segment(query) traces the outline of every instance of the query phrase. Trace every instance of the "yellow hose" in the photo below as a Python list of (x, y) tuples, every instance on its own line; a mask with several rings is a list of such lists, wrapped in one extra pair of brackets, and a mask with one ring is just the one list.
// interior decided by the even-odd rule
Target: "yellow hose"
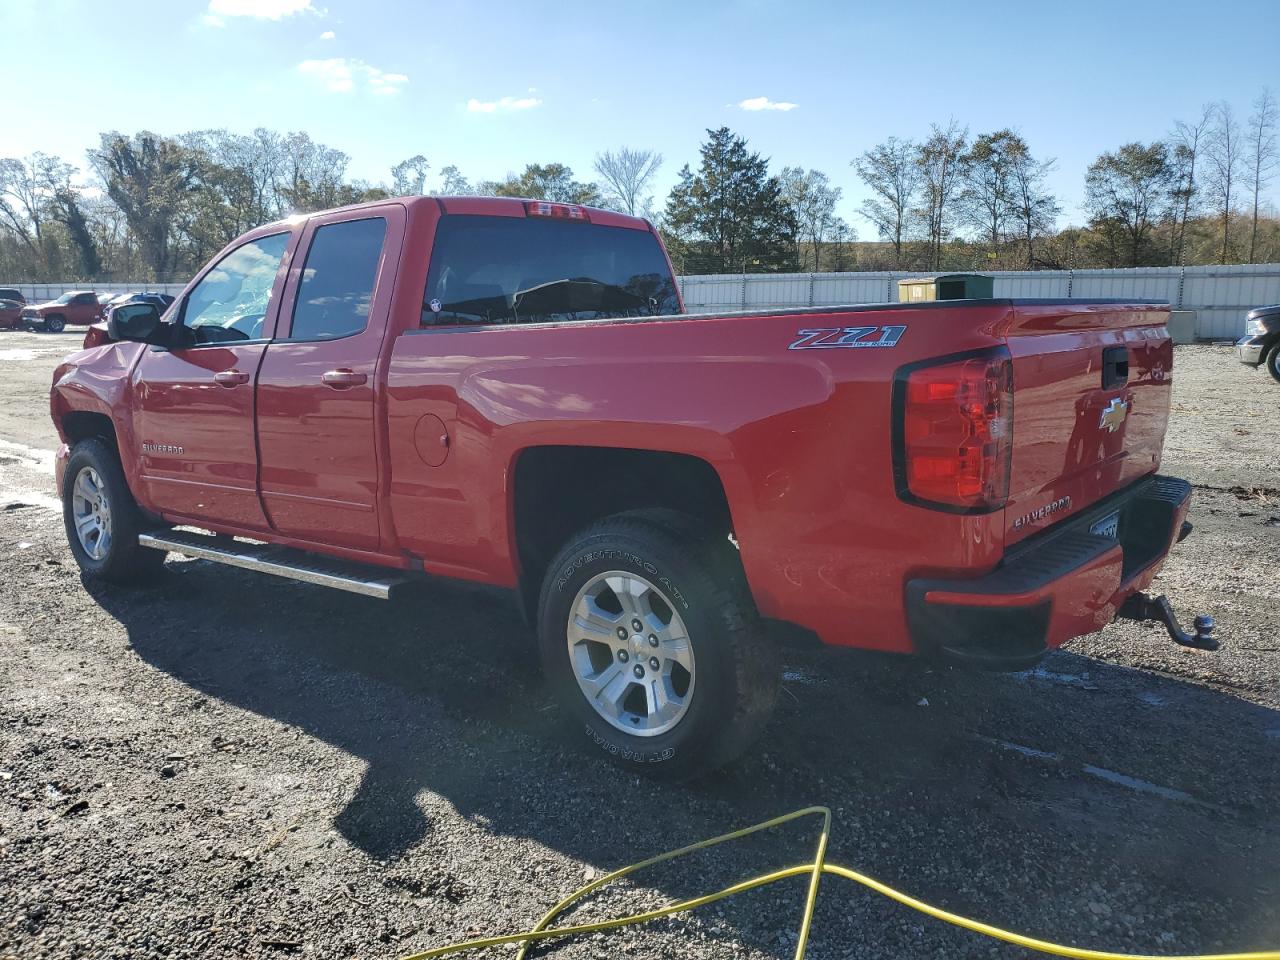
[[(850, 880), (924, 914), (971, 931), (1040, 952), (1078, 960), (1280, 960), (1280, 950), (1243, 953), (1168, 956), (1116, 953), (1062, 945), (1016, 933), (934, 907), (849, 868), (825, 862), (831, 823), (831, 812), (827, 807), (814, 806), (664, 853), (595, 879), (554, 905), (531, 930), (455, 943), (414, 954), (402, 960), (426, 960), (459, 952), (516, 942), (522, 944), (514, 960), (523, 960), (530, 945), (542, 940), (588, 934), (651, 921), (702, 906), (791, 877), (805, 875), (810, 877), (795, 953), (796, 960), (804, 960), (821, 878), (825, 874)], [(597, 889), (632, 873), (691, 853), (775, 827), (808, 816), (821, 816), (823, 823), (813, 861), (753, 877), (713, 893), (624, 917), (565, 927), (550, 927), (551, 922), (570, 906)]]

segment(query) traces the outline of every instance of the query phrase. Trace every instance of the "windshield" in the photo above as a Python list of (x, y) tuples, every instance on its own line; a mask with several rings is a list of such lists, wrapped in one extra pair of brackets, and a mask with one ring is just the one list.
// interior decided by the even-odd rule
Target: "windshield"
[(65, 293), (54, 301), (52, 301), (56, 304), (68, 304), (71, 300), (73, 295), (70, 293)]
[(442, 218), (436, 236), (422, 314), (422, 324), (486, 324), (529, 323), (671, 314), (679, 311), (674, 280), (656, 237), (648, 231), (536, 218), (449, 215)]

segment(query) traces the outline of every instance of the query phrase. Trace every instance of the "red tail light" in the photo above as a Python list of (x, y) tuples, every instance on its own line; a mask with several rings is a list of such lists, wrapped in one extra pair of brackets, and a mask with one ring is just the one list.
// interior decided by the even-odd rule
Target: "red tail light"
[(527, 216), (534, 216), (585, 222), (590, 222), (586, 209), (578, 205), (548, 202), (544, 201), (527, 201), (525, 205)]
[(898, 492), (904, 499), (955, 512), (989, 512), (1003, 507), (1008, 497), (1013, 425), (1013, 376), (1011, 355), (1003, 347), (995, 350), (904, 368), (895, 379), (895, 469)]

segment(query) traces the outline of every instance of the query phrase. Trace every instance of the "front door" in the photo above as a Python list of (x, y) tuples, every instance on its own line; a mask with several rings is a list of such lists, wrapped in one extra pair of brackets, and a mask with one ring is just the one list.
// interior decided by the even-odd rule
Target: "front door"
[(147, 347), (133, 374), (137, 415), (135, 424), (145, 498), (149, 506), (171, 517), (210, 520), (249, 529), (268, 528), (256, 488), (258, 463), (254, 432), (254, 382), (271, 333), (287, 272), (285, 265), (291, 234), (287, 231), (255, 239), (236, 248), (213, 265), (184, 299), (176, 320), (187, 329), (182, 346), (168, 351)]
[(378, 510), (380, 458), (376, 434), (377, 367), (389, 310), (397, 260), (383, 251), (398, 251), (404, 226), (403, 207), (394, 205), (312, 218), (301, 240), (284, 296), (289, 315), (280, 317), (277, 336), (265, 350), (258, 376), (257, 409), (261, 496), (273, 529), (288, 536), (363, 551), (378, 551), (380, 544)]

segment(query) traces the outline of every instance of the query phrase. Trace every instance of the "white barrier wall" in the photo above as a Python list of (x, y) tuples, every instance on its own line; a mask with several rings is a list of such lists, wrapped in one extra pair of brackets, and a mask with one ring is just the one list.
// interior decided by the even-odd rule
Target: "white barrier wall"
[[(1280, 264), (1060, 271), (992, 272), (996, 298), (1065, 298), (1144, 299), (1165, 301), (1177, 309), (1196, 311), (1196, 337), (1207, 340), (1234, 339), (1243, 335), (1244, 315), (1255, 306), (1280, 303)], [(689, 311), (733, 310), (896, 302), (899, 279), (922, 276), (918, 271), (849, 273), (715, 275), (680, 277), (679, 283)], [(143, 290), (179, 294), (184, 283), (0, 283), (20, 288), (31, 303), (52, 299), (69, 290), (92, 289), (99, 293)]]
[[(1234, 339), (1243, 335), (1244, 315), (1253, 307), (1280, 302), (1280, 264), (1019, 272), (992, 272), (996, 298), (1089, 298), (1159, 300), (1196, 313), (1196, 337), (1203, 340)], [(898, 279), (922, 276), (919, 271), (827, 274), (769, 274), (682, 276), (679, 281), (686, 306), (690, 311), (726, 310), (896, 302)]]

